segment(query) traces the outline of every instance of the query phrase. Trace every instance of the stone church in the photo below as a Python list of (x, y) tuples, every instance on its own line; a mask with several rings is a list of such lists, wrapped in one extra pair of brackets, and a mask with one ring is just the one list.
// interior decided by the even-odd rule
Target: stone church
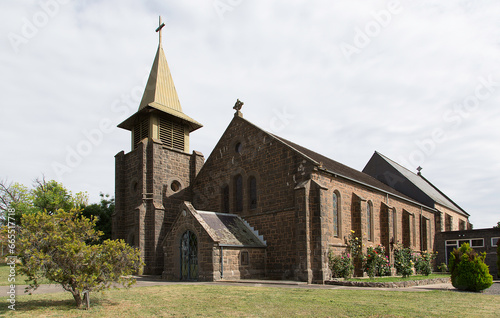
[(117, 126), (131, 132), (131, 151), (118, 153), (115, 157), (116, 170), (115, 211), (112, 222), (114, 239), (119, 238), (140, 249), (145, 265), (144, 273), (160, 275), (168, 280), (210, 280), (256, 278), (283, 279), (320, 283), (332, 277), (328, 267), (328, 252), (340, 253), (346, 249), (345, 239), (352, 229), (367, 246), (383, 244), (392, 259), (394, 243), (399, 242), (416, 250), (434, 250), (436, 233), (469, 228), (468, 214), (419, 173), (415, 174), (376, 151), (361, 172), (266, 131), (244, 118), (241, 110), (242, 102), (236, 102), (234, 116), (208, 158), (196, 151), (189, 151), (190, 134), (203, 127), (200, 123), (183, 112), (162, 46), (160, 25), (160, 40), (149, 78), (138, 111)]

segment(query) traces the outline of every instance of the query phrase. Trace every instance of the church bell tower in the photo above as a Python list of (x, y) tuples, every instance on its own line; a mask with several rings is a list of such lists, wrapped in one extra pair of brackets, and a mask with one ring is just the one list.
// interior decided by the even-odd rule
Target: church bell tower
[(115, 156), (115, 212), (113, 216), (113, 238), (124, 239), (128, 244), (141, 248), (141, 255), (146, 265), (144, 270), (144, 274), (161, 274), (163, 267), (163, 254), (161, 242), (177, 217), (179, 203), (191, 199), (190, 185), (205, 160), (199, 152), (189, 153), (189, 134), (203, 125), (183, 113), (162, 45), (161, 31), (164, 26), (160, 18), (159, 25), (156, 30), (159, 34), (159, 44), (150, 74), (137, 112), (117, 126), (131, 132), (131, 151), (126, 154), (122, 151)]

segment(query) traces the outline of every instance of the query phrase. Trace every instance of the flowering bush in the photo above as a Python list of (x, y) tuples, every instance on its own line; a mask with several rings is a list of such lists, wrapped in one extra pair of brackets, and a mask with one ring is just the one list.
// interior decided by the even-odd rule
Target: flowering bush
[(412, 252), (411, 248), (405, 248), (400, 244), (398, 243), (395, 248), (394, 253), (394, 266), (396, 269), (398, 274), (402, 275), (403, 277), (407, 277), (413, 275), (413, 267)]
[(337, 278), (349, 278), (353, 275), (354, 269), (353, 261), (349, 253), (345, 252), (340, 255), (334, 255), (332, 251), (330, 251), (329, 256), (329, 265), (332, 273), (332, 277)]
[(352, 256), (352, 258), (357, 258), (362, 259), (363, 257), (363, 253), (362, 249), (363, 247), (362, 240), (355, 236), (355, 233), (352, 229), (351, 231), (348, 238), (346, 243), (347, 245), (347, 250)]
[(417, 253), (413, 254), (413, 259), (415, 263), (415, 269), (416, 273), (422, 274), (428, 276), (432, 271), (432, 267), (431, 263), (432, 261), (435, 257), (435, 253), (427, 251), (424, 251), (419, 254)]
[(390, 263), (388, 258), (385, 254), (385, 247), (379, 244), (376, 248), (368, 247), (366, 256), (364, 259), (363, 269), (365, 270), (371, 279), (375, 276), (386, 276), (390, 274)]

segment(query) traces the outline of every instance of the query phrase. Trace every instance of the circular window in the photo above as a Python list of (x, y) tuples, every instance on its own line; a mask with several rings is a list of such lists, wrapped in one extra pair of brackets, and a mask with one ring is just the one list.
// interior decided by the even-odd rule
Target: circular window
[(173, 192), (177, 192), (181, 189), (181, 185), (179, 181), (176, 180), (172, 182), (170, 187)]
[(235, 152), (240, 153), (242, 149), (242, 145), (239, 141), (237, 144), (236, 142), (235, 148)]

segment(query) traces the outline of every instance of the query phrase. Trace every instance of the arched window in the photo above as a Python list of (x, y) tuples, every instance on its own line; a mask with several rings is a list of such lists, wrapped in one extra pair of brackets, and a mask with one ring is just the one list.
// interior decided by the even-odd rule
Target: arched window
[(368, 201), (367, 204), (367, 238), (369, 241), (373, 241), (373, 207), (371, 201)]
[(196, 235), (192, 232), (188, 230), (182, 235), (180, 243), (181, 263), (181, 280), (196, 280), (198, 277), (198, 244)]
[(257, 182), (255, 177), (254, 176), (250, 176), (248, 182), (248, 187), (249, 191), (248, 194), (249, 198), (248, 199), (249, 209), (256, 209), (257, 207)]
[(234, 177), (234, 203), (235, 211), (240, 213), (243, 209), (243, 185), (242, 176), (239, 174)]
[(339, 237), (339, 202), (337, 193), (334, 192), (332, 197), (333, 199), (332, 203), (333, 215), (333, 234), (335, 237)]
[(135, 236), (134, 232), (130, 232), (128, 236), (127, 241), (130, 246), (135, 247)]
[(221, 190), (222, 194), (222, 198), (221, 207), (222, 205), (221, 211), (225, 213), (229, 213), (230, 208), (229, 205), (229, 187), (228, 185), (224, 185)]
[(392, 211), (392, 215), (393, 233), (393, 239), (394, 243), (396, 243), (398, 238), (397, 235), (397, 221), (398, 223), (397, 216), (397, 212), (395, 208), (394, 207)]

